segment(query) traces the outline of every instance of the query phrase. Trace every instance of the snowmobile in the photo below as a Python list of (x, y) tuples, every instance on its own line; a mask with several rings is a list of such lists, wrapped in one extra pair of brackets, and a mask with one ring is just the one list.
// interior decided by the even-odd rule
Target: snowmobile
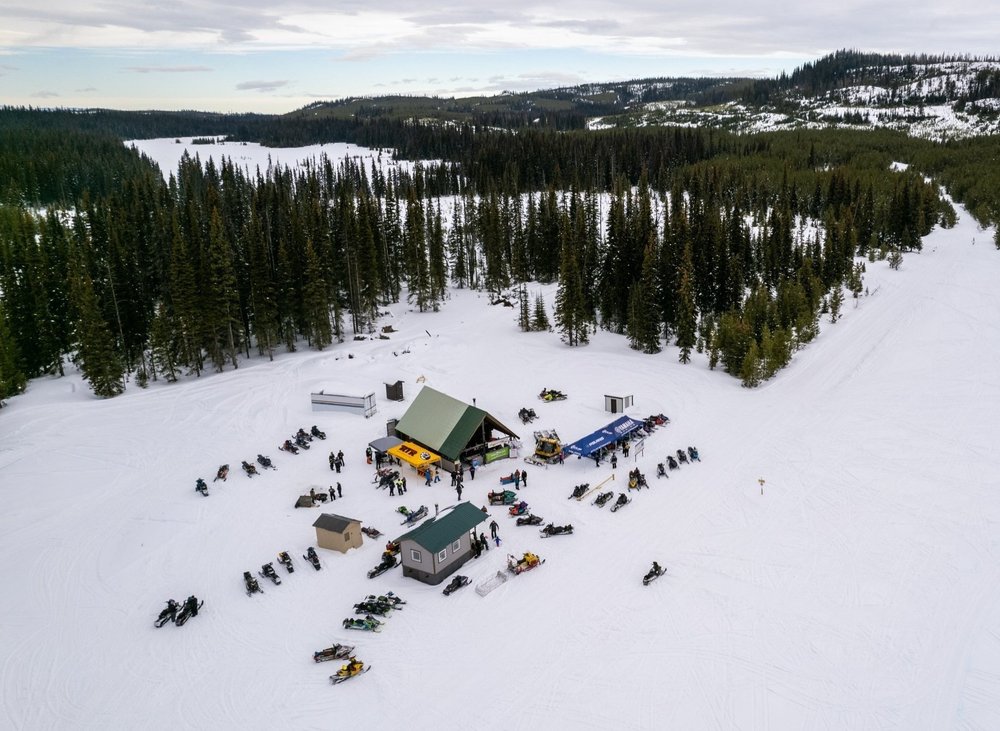
[(277, 555), (277, 559), (285, 568), (288, 573), (294, 573), (294, 566), (292, 560), (290, 556), (286, 551), (282, 551)]
[(281, 585), (281, 580), (274, 568), (272, 563), (267, 563), (261, 566), (261, 572), (258, 572), (261, 577), (268, 578), (276, 585)]
[(648, 586), (653, 581), (666, 573), (666, 569), (659, 566), (658, 562), (653, 562), (653, 567), (644, 575), (642, 582), (644, 586)]
[(509, 514), (511, 517), (515, 517), (524, 515), (528, 513), (528, 504), (524, 500), (514, 505), (509, 508)]
[(598, 496), (593, 502), (592, 504), (602, 508), (614, 495), (613, 491), (609, 491), (599, 494)]
[(189, 618), (196, 616), (203, 605), (205, 601), (199, 602), (196, 597), (192, 595), (185, 602), (177, 616), (175, 622), (176, 626), (183, 626)]
[(374, 539), (378, 538), (383, 535), (379, 530), (373, 527), (363, 527), (361, 530), (363, 534), (370, 538)]
[(697, 448), (689, 446), (687, 449), (689, 457), (693, 461), (700, 461), (700, 456)]
[(313, 436), (302, 428), (299, 428), (295, 435), (295, 440), (302, 439), (310, 442), (313, 440)]
[(207, 497), (209, 493), (207, 483), (201, 478), (197, 478), (195, 490), (203, 495)]
[(423, 519), (428, 513), (427, 506), (421, 505), (417, 511), (408, 514), (405, 519), (400, 525), (412, 525)]
[(250, 596), (255, 593), (264, 593), (257, 581), (248, 570), (243, 575), (247, 595)]
[(388, 604), (397, 609), (406, 604), (407, 602), (391, 591), (390, 591), (383, 595), (376, 596), (374, 595), (369, 595), (366, 597), (366, 601), (375, 601)]
[(573, 526), (570, 524), (559, 526), (550, 523), (540, 531), (542, 538), (558, 535), (568, 535), (573, 533)]
[(251, 477), (259, 474), (259, 473), (254, 465), (244, 460), (241, 465), (248, 477)]
[(304, 436), (300, 435), (296, 435), (294, 440), (294, 444), (298, 447), (306, 450), (310, 449), (309, 440)]
[(163, 626), (170, 621), (176, 621), (177, 612), (180, 606), (174, 599), (168, 599), (166, 608), (161, 611), (157, 619), (154, 623), (154, 626), (158, 628)]
[(412, 511), (408, 507), (404, 506), (399, 506), (396, 510), (396, 512), (404, 516), (409, 516)]
[(306, 554), (302, 557), (311, 563), (316, 571), (318, 571), (322, 568), (317, 554), (315, 548), (309, 547)]
[(669, 477), (666, 471), (663, 462), (657, 464), (657, 478), (665, 477)]
[(380, 563), (366, 574), (370, 580), (395, 567), (397, 563), (396, 558), (392, 553), (384, 552)]
[(508, 555), (508, 570), (515, 574), (520, 574), (533, 569), (545, 562), (535, 554), (530, 552), (525, 552), (521, 559), (517, 559), (512, 555)]
[(213, 481), (214, 482), (220, 479), (226, 481), (228, 476), (229, 468), (229, 464), (224, 464), (219, 467), (217, 474)]
[(387, 470), (386, 472), (384, 468), (377, 473), (376, 474), (376, 479), (372, 481), (378, 483), (377, 488), (382, 489), (388, 487), (396, 482), (399, 478), (399, 472), (395, 470)]
[(678, 461), (683, 464), (689, 464), (687, 455), (683, 449), (677, 449), (676, 453)]
[(370, 615), (363, 618), (344, 618), (343, 623), (344, 629), (380, 632), (383, 622)]
[(544, 402), (550, 402), (560, 400), (564, 400), (568, 397), (560, 391), (553, 389), (543, 388), (538, 397)]
[(578, 499), (582, 497), (589, 489), (589, 483), (584, 483), (574, 487), (571, 495), (566, 499)]
[(395, 556), (399, 554), (401, 549), (401, 546), (399, 542), (390, 540), (386, 543), (385, 552)]
[(268, 469), (276, 469), (273, 464), (270, 458), (260, 454), (258, 454), (256, 460), (259, 465), (263, 468)]
[(517, 493), (511, 490), (504, 490), (495, 492), (491, 490), (488, 494), (488, 501), (490, 505), (512, 505), (517, 499)]
[(668, 455), (666, 459), (667, 459), (667, 463), (670, 470), (678, 469), (679, 466), (676, 460), (673, 456)]
[(521, 419), (522, 423), (527, 424), (537, 418), (536, 412), (532, 409), (525, 408), (521, 408), (518, 413), (519, 418)]
[(355, 649), (354, 646), (349, 646), (337, 643), (332, 646), (319, 651), (314, 652), (314, 662), (318, 663), (338, 659), (345, 659), (353, 654)]
[(279, 446), (279, 450), (289, 452), (294, 455), (297, 455), (299, 451), (297, 447), (293, 444), (291, 440), (286, 439), (283, 444)]
[(443, 591), (443, 595), (447, 596), (470, 583), (469, 577), (462, 575), (455, 575)]
[(631, 499), (626, 496), (625, 493), (620, 493), (615, 503), (611, 506), (611, 511), (614, 512), (631, 502)]
[(318, 429), (317, 425), (312, 425), (310, 432), (311, 436), (318, 438), (321, 440), (326, 440), (326, 433)]
[(362, 662), (357, 660), (352, 656), (349, 662), (338, 670), (335, 674), (330, 676), (331, 683), (335, 685), (339, 684), (359, 675), (367, 672), (371, 669), (371, 665), (367, 666)]
[(519, 526), (530, 525), (540, 525), (543, 521), (543, 517), (532, 514), (522, 517), (518, 517), (516, 520), (516, 524)]
[(377, 599), (374, 601), (364, 601), (354, 605), (355, 614), (374, 615), (384, 617), (388, 616), (394, 608), (387, 603), (378, 602)]

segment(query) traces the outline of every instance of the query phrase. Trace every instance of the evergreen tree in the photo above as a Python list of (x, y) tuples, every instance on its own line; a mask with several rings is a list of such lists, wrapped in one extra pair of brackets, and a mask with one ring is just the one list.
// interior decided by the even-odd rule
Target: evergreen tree
[(843, 293), (841, 285), (839, 283), (835, 283), (830, 297), (829, 306), (831, 323), (835, 323), (839, 318), (841, 314), (841, 310), (843, 303)]
[(531, 329), (538, 331), (546, 331), (550, 329), (550, 324), (542, 294), (540, 292), (536, 295), (531, 325)]
[(680, 349), (679, 358), (680, 362), (685, 364), (690, 361), (691, 348), (695, 346), (696, 336), (697, 317), (695, 309), (695, 298), (693, 278), (693, 266), (690, 242), (684, 246), (679, 277), (677, 335), (677, 345)]
[[(559, 283), (556, 297), (555, 314), (556, 327), (560, 330), (562, 340), (571, 346), (581, 345), (589, 342), (588, 323), (586, 317), (582, 282), (576, 248), (572, 243), (568, 230), (568, 221), (565, 221), (563, 243), (561, 249)], [(565, 212), (562, 217), (567, 218)]]
[(180, 361), (180, 346), (177, 335), (178, 330), (166, 306), (161, 303), (157, 307), (150, 329), (150, 354), (154, 372), (158, 370), (168, 382), (172, 383), (177, 380)]
[(7, 320), (3, 300), (0, 298), (0, 407), (2, 407), (4, 399), (22, 392), (26, 388), (27, 379), (18, 365), (18, 359), (17, 344), (13, 338)]
[(758, 346), (755, 340), (751, 340), (749, 347), (741, 365), (739, 375), (743, 386), (750, 388), (755, 387), (760, 384), (762, 367)]
[(107, 322), (103, 317), (90, 275), (86, 270), (81, 258), (77, 257), (71, 271), (71, 298), (76, 316), (75, 330), (77, 350), (74, 360), (85, 380), (89, 382), (95, 395), (102, 398), (118, 396), (124, 389), (123, 377), (125, 372), (124, 365), (116, 349), (115, 341)]
[(526, 286), (523, 283), (518, 289), (518, 297), (519, 309), (518, 324), (520, 329), (525, 332), (531, 331), (532, 327)]
[(648, 354), (658, 353), (661, 349), (659, 336), (661, 328), (660, 321), (659, 288), (657, 266), (659, 255), (656, 245), (655, 233), (649, 233), (650, 240), (646, 248), (639, 281), (633, 286), (630, 294), (628, 334), (631, 347)]
[(238, 367), (237, 355), (240, 346), (238, 337), (240, 308), (231, 247), (225, 236), (224, 228), (218, 210), (213, 208), (210, 218), (209, 243), (206, 259), (206, 279), (204, 312), (208, 351), (217, 370), (221, 373), (228, 358), (234, 368)]
[(330, 319), (330, 306), (327, 284), (323, 277), (322, 266), (313, 246), (311, 240), (307, 240), (305, 252), (306, 262), (305, 282), (303, 290), (303, 305), (305, 313), (306, 333), (312, 347), (318, 350), (322, 350), (332, 343), (333, 335)]

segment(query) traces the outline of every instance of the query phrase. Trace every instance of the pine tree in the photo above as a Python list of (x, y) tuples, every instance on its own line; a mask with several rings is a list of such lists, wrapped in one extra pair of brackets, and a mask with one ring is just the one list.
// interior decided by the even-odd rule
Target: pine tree
[(98, 397), (107, 398), (119, 395), (124, 389), (123, 377), (125, 370), (123, 362), (116, 349), (111, 330), (102, 315), (92, 279), (78, 256), (71, 270), (71, 297), (76, 316), (75, 330), (77, 350), (75, 361), (84, 379), (89, 382), (93, 391)]
[(11, 334), (5, 311), (3, 300), (0, 298), (0, 406), (4, 405), (2, 400), (20, 393), (26, 388), (27, 379), (18, 365), (18, 357), (17, 344)]
[(531, 326), (534, 331), (546, 331), (550, 329), (550, 324), (542, 294), (540, 292), (536, 295)]
[(680, 350), (679, 361), (685, 364), (691, 361), (691, 348), (695, 346), (696, 336), (697, 317), (695, 309), (695, 296), (693, 278), (693, 266), (690, 242), (684, 245), (679, 276), (677, 336), (676, 343)]
[(659, 287), (657, 265), (659, 256), (654, 233), (649, 233), (650, 240), (646, 248), (639, 280), (632, 288), (629, 299), (629, 320), (627, 329), (631, 347), (648, 354), (658, 353), (661, 349), (659, 336), (661, 329)]
[[(559, 283), (556, 297), (555, 314), (556, 327), (560, 330), (562, 340), (571, 346), (581, 345), (589, 342), (588, 324), (584, 307), (582, 280), (576, 250), (569, 235), (568, 220), (563, 228), (565, 232), (560, 257), (560, 268)], [(563, 219), (567, 218), (564, 212)]]
[(303, 305), (305, 314), (306, 334), (312, 346), (317, 350), (322, 350), (331, 344), (333, 336), (330, 319), (330, 304), (328, 294), (328, 286), (323, 277), (322, 267), (311, 241), (307, 239), (305, 253), (306, 262), (305, 281), (303, 288)]
[(172, 383), (177, 380), (180, 361), (180, 347), (176, 325), (167, 308), (164, 304), (160, 303), (157, 307), (150, 329), (150, 353), (154, 371), (158, 370), (168, 382)]
[(758, 346), (756, 341), (751, 340), (749, 348), (743, 360), (739, 373), (743, 386), (750, 388), (755, 387), (760, 384), (762, 365)]
[(530, 315), (527, 291), (525, 285), (522, 284), (518, 289), (519, 314), (518, 319), (519, 328), (524, 332), (528, 332), (532, 329)]
[(205, 324), (207, 331), (209, 353), (218, 372), (222, 371), (228, 358), (234, 368), (238, 367), (237, 355), (239, 347), (239, 301), (231, 247), (226, 238), (221, 218), (217, 209), (213, 209), (210, 217), (209, 234), (209, 247), (207, 253), (207, 281), (205, 291)]
[(830, 319), (830, 323), (835, 323), (839, 318), (841, 314), (841, 310), (843, 303), (843, 293), (841, 284), (839, 282), (834, 284), (829, 301)]

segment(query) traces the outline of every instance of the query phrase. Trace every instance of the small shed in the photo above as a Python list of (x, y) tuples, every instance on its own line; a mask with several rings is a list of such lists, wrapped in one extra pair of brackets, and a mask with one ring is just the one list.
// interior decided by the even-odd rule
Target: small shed
[(605, 395), (605, 410), (612, 413), (622, 413), (627, 408), (633, 405), (633, 395), (621, 396)]
[(404, 401), (403, 384), (403, 380), (399, 380), (394, 383), (385, 383), (386, 395), (387, 400), (394, 401)]
[(361, 522), (358, 520), (334, 514), (323, 513), (313, 524), (316, 530), (317, 545), (322, 548), (339, 551), (345, 553), (351, 548), (361, 547), (362, 541)]
[(344, 394), (328, 393), (322, 390), (317, 393), (310, 393), (312, 411), (342, 411), (362, 414), (367, 418), (375, 414), (377, 410), (375, 394), (371, 393), (360, 396), (356, 396)]
[(439, 517), (430, 519), (397, 539), (400, 546), (403, 575), (431, 585), (437, 585), (460, 568), (472, 555), (472, 541), (475, 534), (474, 529), (489, 517), (470, 502), (462, 502)]

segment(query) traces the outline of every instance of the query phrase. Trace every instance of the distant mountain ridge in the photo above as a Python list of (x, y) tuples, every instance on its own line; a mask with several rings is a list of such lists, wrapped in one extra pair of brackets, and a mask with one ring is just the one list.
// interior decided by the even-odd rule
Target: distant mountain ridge
[(312, 104), (287, 116), (351, 118), (401, 118), (431, 122), (469, 123), (508, 128), (545, 126), (559, 129), (629, 127), (664, 125), (709, 126), (743, 132), (839, 126), (855, 128), (890, 128), (933, 139), (1000, 134), (1000, 59), (994, 57), (891, 55), (841, 50), (774, 79), (661, 77), (561, 87), (554, 89), (464, 98), (413, 96), (356, 97)]

